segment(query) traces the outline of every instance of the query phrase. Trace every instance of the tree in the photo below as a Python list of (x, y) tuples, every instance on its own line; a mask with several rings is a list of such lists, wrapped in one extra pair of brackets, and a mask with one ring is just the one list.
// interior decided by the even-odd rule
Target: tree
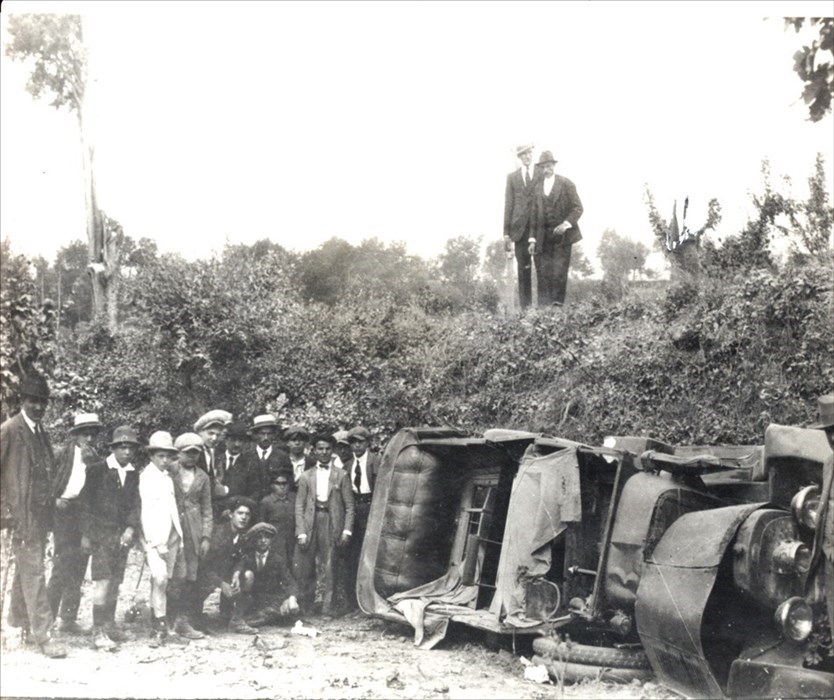
[(785, 17), (785, 29), (792, 27), (798, 33), (807, 20), (810, 27), (818, 28), (818, 34), (809, 47), (805, 45), (794, 54), (794, 70), (805, 85), (802, 96), (808, 108), (810, 121), (819, 122), (831, 109), (832, 90), (834, 92), (834, 62), (830, 56), (834, 51), (834, 17)]
[(621, 296), (630, 274), (632, 276), (645, 272), (645, 265), (649, 250), (648, 246), (624, 237), (619, 236), (614, 229), (606, 229), (602, 235), (597, 251), (603, 271), (605, 284), (617, 296)]
[(106, 319), (112, 329), (116, 325), (116, 309), (112, 307), (117, 293), (110, 289), (118, 284), (114, 277), (117, 273), (118, 243), (114, 236), (118, 231), (106, 226), (106, 220), (97, 204), (94, 170), (94, 147), (85, 110), (85, 100), (87, 96), (88, 54), (83, 41), (81, 17), (76, 15), (30, 14), (14, 14), (9, 16), (9, 29), (11, 40), (6, 47), (6, 54), (14, 60), (29, 61), (33, 67), (27, 83), (27, 89), (34, 98), (51, 97), (51, 105), (56, 109), (65, 108), (76, 115), (82, 152), (89, 264), (93, 294), (93, 305), (96, 318)]
[(572, 276), (582, 278), (591, 276), (594, 272), (593, 265), (585, 253), (580, 242), (573, 245), (572, 249), (570, 267), (569, 271)]

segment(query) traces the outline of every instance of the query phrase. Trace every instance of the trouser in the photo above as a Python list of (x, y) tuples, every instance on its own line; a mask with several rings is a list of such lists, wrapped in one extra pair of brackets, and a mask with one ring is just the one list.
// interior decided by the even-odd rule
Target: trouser
[(52, 573), (47, 586), (47, 593), (53, 617), (59, 616), (66, 621), (74, 621), (77, 617), (81, 596), (81, 588), (90, 554), (81, 551), (80, 505), (77, 499), (69, 500), (66, 509), (56, 509), (54, 515), (54, 552)]
[(515, 242), (515, 254), (517, 265), (517, 270), (519, 293), (519, 302), (522, 309), (528, 308), (532, 302), (532, 262), (529, 250), (528, 236), (524, 235), (520, 241)]
[(355, 496), (355, 517), (352, 537), (346, 549), (346, 555), (344, 563), (344, 587), (347, 605), (352, 608), (357, 606), (356, 586), (362, 546), (367, 525), (371, 503), (363, 501), (361, 496)]
[(172, 527), (167, 544), (167, 553), (161, 554), (157, 548), (146, 546), (146, 558), (151, 580), (151, 606), (155, 616), (164, 619), (167, 615), (167, 590), (169, 581), (175, 578), (184, 578), (184, 562), (180, 551), (181, 539), (177, 532)]
[[(201, 575), (196, 582), (192, 582), (193, 587), (186, 595), (189, 616), (192, 623), (200, 624), (205, 601), (217, 588), (216, 582), (209, 580), (208, 576)], [(221, 590), (219, 601), (220, 620), (226, 622), (233, 618), (241, 618), (246, 612), (251, 598), (246, 591), (242, 591), (234, 598), (230, 598), (224, 595)]]
[(14, 536), (12, 546), (15, 559), (15, 573), (10, 604), (9, 621), (10, 626), (28, 628), (35, 642), (43, 645), (49, 638), (49, 633), (53, 620), (46, 589), (44, 562), (45, 539), (46, 534), (42, 529), (26, 540)]
[(330, 526), (330, 515), (328, 511), (317, 510), (315, 516), (307, 547), (303, 548), (297, 545), (294, 556), (294, 565), (299, 591), (299, 603), (303, 611), (309, 613), (315, 600), (317, 589), (321, 590), (323, 612), (331, 612), (333, 603), (334, 585), (334, 544)]
[(565, 300), (567, 282), (572, 246), (558, 243), (551, 237), (546, 237), (542, 245), (542, 250), (537, 260), (538, 306), (546, 306), (555, 303), (563, 304)]

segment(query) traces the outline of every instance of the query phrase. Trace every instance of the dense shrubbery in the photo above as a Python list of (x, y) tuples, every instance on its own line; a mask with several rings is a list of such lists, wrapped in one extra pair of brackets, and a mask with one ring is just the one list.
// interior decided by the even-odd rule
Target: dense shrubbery
[[(4, 248), (4, 267), (19, 273), (3, 279), (4, 373), (13, 354), (8, 349), (20, 340), (21, 356), (45, 359), (57, 397), (52, 416), (65, 426), (73, 410), (100, 410), (109, 426), (131, 421), (147, 434), (153, 429), (186, 430), (201, 411), (218, 406), (246, 419), (268, 409), (287, 422), (300, 421), (315, 429), (332, 429), (361, 422), (371, 426), (381, 441), (406, 424), (447, 424), (476, 431), (497, 426), (543, 431), (596, 444), (607, 434), (643, 434), (674, 443), (760, 442), (767, 422), (803, 424), (813, 419), (814, 398), (834, 385), (831, 256), (795, 256), (781, 265), (766, 253), (746, 255), (746, 248), (768, 238), (775, 196), (762, 199), (762, 213), (735, 239), (707, 249), (701, 274), (630, 287), (616, 303), (587, 280), (568, 306), (507, 317), (495, 315), (495, 289), (472, 268), (473, 247), (461, 238), (449, 243), (445, 257), (433, 265), (406, 255), (403, 248), (366, 240), (360, 247), (334, 240), (301, 257), (270, 243), (229, 247), (214, 259), (195, 263), (149, 251), (122, 281), (122, 318), (118, 332), (92, 325), (64, 326), (57, 345), (43, 328), (50, 312), (39, 308), (20, 270), (23, 263)], [(7, 320), (25, 318), (24, 335), (12, 339)]]

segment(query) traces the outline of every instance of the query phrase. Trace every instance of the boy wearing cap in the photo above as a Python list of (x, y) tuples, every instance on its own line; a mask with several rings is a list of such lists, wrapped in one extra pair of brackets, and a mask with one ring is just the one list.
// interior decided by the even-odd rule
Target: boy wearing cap
[(198, 434), (203, 442), (202, 453), (198, 461), (198, 466), (209, 475), (213, 499), (223, 498), (228, 495), (228, 490), (223, 483), (223, 475), (217, 458), (216, 449), (219, 443), (224, 439), (226, 427), (232, 420), (232, 414), (217, 408), (204, 414), (194, 423), (194, 432)]
[[(262, 485), (268, 483), (271, 475), (281, 470), (286, 470), (292, 467), (287, 453), (275, 446), (280, 427), (274, 416), (270, 414), (264, 414), (254, 417), (250, 431), (255, 444), (255, 449), (250, 453), (262, 476)], [(259, 497), (266, 495), (262, 493)]]
[(82, 505), (88, 466), (98, 458), (91, 443), (102, 427), (96, 414), (82, 413), (75, 416), (73, 425), (70, 429), (70, 440), (56, 456), (56, 470), (52, 488), (55, 500), (54, 523), (54, 548), (52, 572), (46, 589), (53, 617), (57, 618), (60, 611), (60, 631), (77, 635), (83, 633), (76, 620), (81, 598), (81, 587), (90, 553), (81, 549), (81, 527)]
[(166, 622), (168, 581), (175, 577), (180, 578), (184, 576), (184, 561), (180, 554), (183, 533), (176, 501), (173, 481), (169, 472), (176, 463), (179, 451), (174, 447), (171, 435), (164, 431), (157, 431), (150, 436), (147, 449), (151, 461), (140, 474), (139, 489), (141, 501), (141, 521), (143, 533), (143, 544), (151, 580), (151, 599), (152, 615), (151, 646), (156, 647), (166, 643), (170, 636)]
[(333, 434), (334, 444), (334, 451), (336, 455), (334, 462), (336, 466), (346, 471), (350, 472), (353, 462), (353, 455), (348, 438), (349, 432), (346, 430), (339, 430)]
[(292, 490), (296, 490), (299, 477), (307, 470), (316, 466), (316, 459), (311, 455), (307, 454), (307, 449), (309, 444), (310, 434), (301, 426), (295, 425), (288, 428), (285, 433), (285, 439), (287, 443), (289, 457), (292, 469), (293, 477)]
[(254, 628), (276, 623), (298, 612), (297, 589), (283, 546), (275, 546), (277, 530), (271, 524), (262, 522), (255, 525), (244, 536), (244, 554), (236, 568), (240, 578), (243, 591), (249, 595), (248, 609), (244, 617), (247, 624)]
[(273, 475), (271, 484), (272, 492), (261, 501), (259, 507), (259, 520), (274, 526), (276, 532), (271, 548), (282, 550), (287, 562), (292, 562), (292, 558), (295, 539), (295, 493), (290, 490), (293, 480), (291, 471), (283, 470)]
[(295, 505), (296, 547), (294, 558), (302, 607), (306, 613), (313, 607), (317, 577), (323, 590), (322, 611), (325, 615), (334, 615), (334, 567), (338, 566), (334, 550), (349, 544), (354, 518), (354, 498), (346, 472), (332, 465), (333, 437), (327, 434), (320, 434), (314, 440), (314, 454), (318, 463), (316, 468), (304, 472), (298, 482), (298, 492)]
[(24, 628), (24, 632), (29, 633), (45, 655), (52, 658), (63, 658), (67, 651), (50, 637), (50, 629), (53, 621), (45, 584), (44, 554), (47, 531), (51, 529), (54, 504), (51, 487), (54, 468), (54, 456), (48, 436), (41, 423), (49, 401), (49, 389), (45, 378), (34, 374), (22, 380), (19, 392), (21, 403), (21, 412), (0, 424), (0, 524), (12, 530), (12, 551), (15, 558), (15, 574), (12, 586), (12, 596), (8, 619), (10, 625)]
[(173, 479), (180, 520), (183, 532), (182, 551), (185, 567), (184, 579), (177, 579), (175, 595), (169, 596), (168, 620), (173, 620), (175, 632), (188, 639), (201, 639), (205, 635), (192, 627), (191, 618), (196, 612), (198, 595), (197, 588), (198, 569), (201, 561), (207, 554), (210, 546), (213, 522), (211, 487), (208, 475), (196, 466), (203, 449), (203, 440), (196, 433), (185, 433), (177, 437), (173, 446), (179, 450), (178, 468), (173, 471)]
[(347, 549), (345, 565), (345, 593), (347, 606), (352, 609), (357, 607), (356, 594), (356, 580), (363, 541), (365, 535), (379, 461), (379, 455), (369, 450), (370, 431), (362, 426), (356, 426), (348, 432), (347, 439), (351, 447), (353, 458), (348, 473), (355, 501), (355, 515), (353, 535)]
[(81, 529), (81, 547), (91, 554), (91, 577), (94, 583), (93, 606), (93, 644), (99, 650), (112, 650), (117, 642), (126, 641), (127, 637), (115, 626), (115, 615), (120, 585), (123, 579), (129, 549), (140, 524), (139, 476), (133, 464), (140, 444), (137, 432), (129, 426), (120, 426), (114, 430), (110, 444), (111, 453), (106, 459), (91, 463), (88, 469), (82, 504)]
[[(220, 609), (221, 617), (228, 620), (229, 630), (244, 634), (253, 634), (257, 632), (242, 619), (243, 606), (241, 602), (241, 576), (236, 567), (242, 556), (242, 537), (247, 530), (256, 505), (251, 499), (239, 496), (231, 498), (229, 503), (230, 519), (218, 524), (213, 528), (212, 537), (208, 552), (198, 570), (198, 583), (197, 581), (199, 607), (197, 611), (201, 617), (204, 600), (216, 589), (220, 588)], [(195, 622), (201, 624), (200, 620), (195, 617)]]

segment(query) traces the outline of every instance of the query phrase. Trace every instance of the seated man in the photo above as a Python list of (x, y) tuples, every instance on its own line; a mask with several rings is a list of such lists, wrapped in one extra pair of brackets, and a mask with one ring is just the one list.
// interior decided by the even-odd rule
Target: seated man
[(192, 625), (198, 628), (202, 626), (199, 619), (205, 599), (219, 587), (221, 592), (220, 601), (221, 620), (228, 620), (229, 630), (245, 634), (253, 634), (257, 631), (245, 623), (241, 617), (239, 607), (241, 590), (240, 573), (235, 569), (242, 557), (242, 537), (247, 530), (253, 513), (256, 507), (252, 500), (244, 497), (234, 497), (229, 504), (231, 515), (230, 520), (215, 524), (212, 533), (211, 542), (205, 558), (200, 562), (197, 584), (198, 592), (197, 597), (198, 605)]
[(246, 552), (236, 568), (240, 575), (242, 589), (249, 594), (248, 609), (244, 616), (246, 623), (254, 628), (276, 623), (294, 616), (299, 612), (296, 584), (284, 548), (272, 546), (275, 542), (276, 528), (267, 523), (258, 523), (244, 536)]

